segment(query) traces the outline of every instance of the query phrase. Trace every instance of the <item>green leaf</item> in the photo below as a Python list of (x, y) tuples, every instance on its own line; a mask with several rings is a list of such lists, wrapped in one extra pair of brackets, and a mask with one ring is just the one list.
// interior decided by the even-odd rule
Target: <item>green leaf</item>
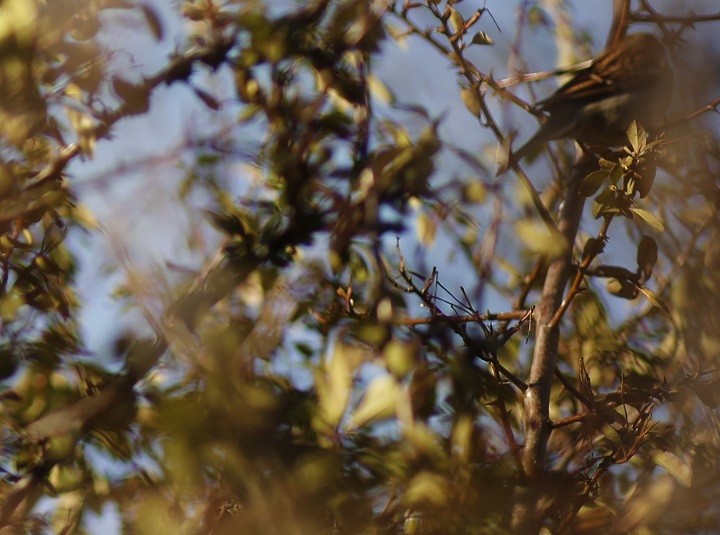
[(647, 134), (643, 128), (635, 121), (633, 121), (628, 128), (627, 133), (628, 140), (635, 154), (641, 153), (645, 148), (647, 144)]
[(611, 187), (606, 187), (594, 200), (592, 211), (594, 217), (598, 218), (603, 215), (612, 211), (618, 211), (615, 206), (617, 199), (616, 191)]
[(636, 285), (629, 281), (615, 278), (610, 278), (607, 283), (607, 289), (610, 294), (625, 299), (631, 300), (638, 296), (639, 290)]
[(612, 331), (608, 322), (607, 316), (607, 312), (601, 300), (594, 294), (590, 292), (578, 295), (575, 301), (573, 315), (577, 332), (581, 339), (586, 340), (602, 338), (607, 338)]
[(613, 167), (610, 170), (610, 181), (614, 184), (622, 177), (623, 173), (623, 167), (619, 163), (615, 163)]
[(482, 108), (480, 98), (476, 89), (474, 88), (462, 88), (461, 91), (461, 96), (464, 103), (470, 112), (476, 117), (480, 116), (482, 112)]
[[(463, 187), (463, 200), (469, 203), (481, 204), (484, 203), (487, 197), (487, 190), (484, 184), (478, 180), (473, 179)], [(462, 222), (467, 226), (469, 221)]]
[(383, 351), (383, 355), (387, 369), (391, 373), (396, 377), (401, 378), (410, 373), (414, 367), (418, 359), (418, 349), (417, 345), (412, 343), (398, 340), (391, 340), (385, 347)]
[(409, 505), (428, 505), (438, 507), (446, 505), (450, 494), (450, 489), (448, 481), (441, 476), (427, 471), (423, 471), (414, 476), (412, 480), (408, 483), (403, 500)]
[(546, 224), (538, 220), (525, 219), (516, 223), (515, 228), (519, 238), (528, 249), (532, 252), (548, 256), (550, 258), (556, 258), (563, 254), (567, 249), (566, 241), (563, 235), (557, 231), (549, 229)]
[(629, 209), (632, 213), (638, 216), (657, 231), (662, 232), (664, 231), (664, 225), (661, 219), (652, 213), (647, 210), (641, 208), (633, 207)]
[(612, 294), (615, 295), (619, 294), (622, 290), (623, 286), (620, 280), (613, 278), (608, 281), (606, 285), (607, 290)]
[(15, 317), (20, 307), (27, 303), (26, 302), (21, 292), (14, 288), (12, 290), (0, 299), (0, 317), (6, 321), (12, 321)]
[(390, 375), (384, 375), (374, 378), (367, 388), (364, 396), (356, 410), (351, 417), (348, 426), (349, 430), (357, 429), (362, 426), (375, 421), (391, 418), (395, 415), (398, 395), (401, 390), (395, 378)]
[(609, 171), (602, 169), (590, 173), (584, 177), (579, 189), (579, 193), (585, 197), (588, 197), (595, 194), (605, 180), (609, 177), (610, 173)]
[(625, 193), (628, 197), (632, 197), (635, 195), (636, 189), (636, 181), (634, 177), (631, 176), (626, 179)]
[(377, 99), (384, 104), (393, 104), (395, 100), (394, 96), (387, 86), (379, 79), (375, 75), (370, 75), (368, 78), (368, 83), (371, 94)]

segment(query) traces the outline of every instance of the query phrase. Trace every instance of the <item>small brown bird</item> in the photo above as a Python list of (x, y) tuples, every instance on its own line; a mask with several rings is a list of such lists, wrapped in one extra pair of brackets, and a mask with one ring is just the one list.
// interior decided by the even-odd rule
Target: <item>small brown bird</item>
[(668, 63), (663, 46), (655, 36), (643, 33), (629, 34), (611, 50), (606, 51), (548, 98), (537, 103), (536, 108), (550, 115), (534, 136), (513, 153), (517, 161), (534, 152), (549, 141), (561, 138), (574, 138), (585, 145), (606, 147), (621, 146), (627, 141), (626, 132), (633, 119), (651, 133), (662, 127), (665, 112), (669, 104), (672, 93), (672, 72)]

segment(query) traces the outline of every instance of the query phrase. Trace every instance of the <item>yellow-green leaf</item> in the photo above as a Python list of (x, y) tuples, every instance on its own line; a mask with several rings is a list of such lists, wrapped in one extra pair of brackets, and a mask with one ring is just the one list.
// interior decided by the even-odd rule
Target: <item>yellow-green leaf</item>
[(601, 169), (593, 172), (584, 177), (579, 189), (579, 193), (584, 196), (588, 197), (596, 193), (597, 191), (610, 174), (608, 170)]
[(652, 454), (652, 458), (655, 463), (663, 468), (682, 485), (688, 488), (692, 486), (692, 468), (689, 463), (672, 453), (659, 450), (655, 450)]
[(337, 343), (332, 358), (327, 365), (325, 373), (318, 377), (316, 381), (321, 415), (324, 422), (332, 427), (337, 426), (345, 411), (350, 397), (354, 365), (352, 355), (354, 348), (345, 344)]
[(670, 310), (666, 303), (654, 292), (644, 287), (640, 287), (639, 290), (648, 300), (652, 305), (656, 307), (669, 314)]
[(528, 249), (532, 252), (544, 255), (553, 258), (560, 256), (566, 251), (567, 247), (566, 241), (563, 235), (557, 231), (549, 229), (546, 224), (538, 220), (525, 219), (516, 223), (515, 228), (519, 238)]
[(633, 207), (629, 209), (633, 214), (637, 215), (653, 228), (661, 232), (664, 231), (664, 225), (661, 219), (652, 213), (647, 210), (641, 208)]
[(449, 488), (447, 480), (440, 475), (425, 471), (417, 474), (409, 483), (403, 499), (409, 505), (423, 505), (441, 506), (446, 504), (449, 496)]
[(394, 102), (394, 97), (392, 93), (385, 84), (374, 75), (370, 75), (368, 78), (369, 87), (371, 94), (381, 102), (385, 104), (390, 104)]
[(472, 88), (462, 88), (461, 91), (461, 96), (464, 103), (468, 109), (474, 116), (478, 117), (482, 114), (482, 109), (480, 97), (476, 89)]
[(425, 213), (421, 213), (416, 220), (416, 230), (418, 238), (422, 245), (426, 246), (430, 246), (434, 241), (437, 229), (437, 223), (434, 218)]
[(399, 386), (395, 378), (389, 375), (383, 375), (372, 380), (357, 408), (351, 417), (348, 426), (350, 430), (355, 429), (372, 422), (393, 417), (396, 413), (396, 407), (399, 390)]
[(494, 41), (487, 33), (483, 32), (478, 32), (474, 34), (470, 44), (485, 45), (494, 45)]

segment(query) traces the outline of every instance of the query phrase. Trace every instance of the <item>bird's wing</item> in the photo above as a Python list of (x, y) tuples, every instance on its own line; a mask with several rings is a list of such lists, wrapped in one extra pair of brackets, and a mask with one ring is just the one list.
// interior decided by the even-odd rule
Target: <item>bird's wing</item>
[(583, 102), (599, 100), (626, 92), (640, 90), (661, 82), (665, 68), (664, 57), (659, 57), (654, 53), (650, 54), (643, 50), (628, 53), (626, 47), (621, 46), (613, 50), (606, 52), (595, 60), (590, 67), (580, 71), (569, 81), (558, 89), (554, 94), (538, 103), (537, 107), (551, 113), (559, 107), (572, 106)]

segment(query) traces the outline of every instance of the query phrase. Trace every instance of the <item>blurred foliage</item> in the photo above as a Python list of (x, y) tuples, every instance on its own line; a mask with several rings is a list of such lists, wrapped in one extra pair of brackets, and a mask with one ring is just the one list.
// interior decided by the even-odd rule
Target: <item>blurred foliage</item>
[[(531, 315), (548, 259), (572, 251), (577, 293), (560, 321), (558, 380), (549, 402), (553, 428), (539, 514), (546, 527), (576, 533), (713, 531), (720, 527), (718, 350), (720, 346), (717, 200), (720, 152), (713, 132), (696, 130), (650, 142), (639, 124), (630, 126), (627, 149), (602, 159), (581, 185), (581, 194), (593, 198), (578, 244), (566, 244), (487, 170), (485, 161), (441, 140), (441, 118), (399, 100), (372, 71), (388, 46), (410, 39), (427, 43), (466, 79), (455, 96), (488, 127), (486, 99), (509, 96), (480, 66), (495, 39), (474, 25), (492, 18), (483, 1), (380, 2), (316, 0), (280, 9), (271, 2), (188, 0), (179, 8), (191, 35), (156, 74), (128, 80), (112, 69), (113, 54), (103, 36), (111, 13), (128, 13), (155, 40), (165, 39), (164, 21), (151, 4), (116, 0), (1, 0), (0, 9), (0, 416), (2, 439), (0, 525), (1, 533), (84, 532), (89, 513), (116, 514), (124, 532), (145, 534), (506, 533), (519, 486), (525, 381), (534, 334)], [(211, 112), (236, 116), (236, 132), (255, 132), (258, 146), (245, 152), (258, 184), (244, 195), (218, 177), (231, 158), (219, 141), (201, 147), (180, 193), (201, 189), (213, 200), (206, 219), (224, 237), (220, 251), (195, 277), (176, 286), (151, 339), (129, 334), (116, 342), (115, 355), (124, 368), (113, 372), (88, 357), (78, 330), (75, 261), (64, 240), (69, 232), (97, 232), (92, 217), (71, 193), (67, 164), (92, 156), (97, 143), (112, 143), (113, 126), (127, 117), (146, 114), (160, 85), (186, 85)], [(197, 84), (195, 72), (232, 78), (236, 108)], [(634, 250), (637, 265), (611, 265), (613, 244)], [(556, 213), (564, 186), (558, 182), (544, 198), (550, 213)], [(454, 157), (468, 177), (445, 176), (440, 160)], [(534, 5), (528, 21), (549, 26), (549, 16)], [(412, 260), (403, 253), (416, 240), (418, 253)]]

